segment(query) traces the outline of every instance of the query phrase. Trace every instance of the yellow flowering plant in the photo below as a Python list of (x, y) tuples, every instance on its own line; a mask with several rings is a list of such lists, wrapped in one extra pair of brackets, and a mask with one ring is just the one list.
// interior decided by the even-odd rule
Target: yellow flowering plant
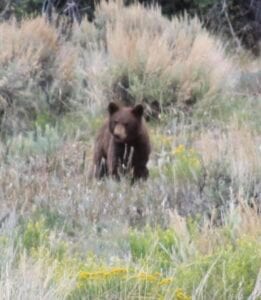
[(184, 291), (183, 289), (179, 288), (175, 291), (175, 299), (180, 300), (190, 300), (192, 299), (191, 296), (187, 295)]
[(104, 268), (98, 269), (94, 271), (80, 271), (78, 275), (77, 280), (76, 290), (74, 291), (75, 295), (84, 295), (88, 290), (88, 293), (97, 293), (97, 289), (104, 289), (113, 288), (117, 289), (117, 287), (124, 285), (124, 288), (132, 290), (137, 288), (140, 293), (149, 294), (157, 293), (161, 293), (163, 288), (169, 285), (173, 282), (173, 277), (164, 277), (161, 273), (157, 272), (152, 273), (143, 271), (137, 272), (131, 269), (120, 267), (116, 267), (114, 268)]
[(202, 172), (203, 168), (200, 157), (199, 153), (195, 149), (186, 147), (183, 143), (168, 152), (164, 157), (164, 163), (162, 163), (161, 168), (164, 174), (178, 182), (183, 183), (188, 181), (192, 182), (198, 179)]

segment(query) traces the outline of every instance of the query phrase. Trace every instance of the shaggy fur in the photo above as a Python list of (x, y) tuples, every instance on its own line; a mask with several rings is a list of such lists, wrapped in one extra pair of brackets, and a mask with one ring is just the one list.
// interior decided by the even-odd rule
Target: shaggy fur
[(112, 101), (108, 107), (109, 117), (100, 130), (96, 139), (94, 154), (95, 178), (101, 178), (106, 175), (112, 176), (119, 179), (119, 172), (129, 169), (133, 175), (133, 181), (140, 178), (145, 179), (148, 177), (149, 173), (146, 166), (149, 159), (150, 152), (151, 150), (149, 137), (143, 116), (144, 109), (142, 105), (137, 105), (134, 107), (121, 107)]

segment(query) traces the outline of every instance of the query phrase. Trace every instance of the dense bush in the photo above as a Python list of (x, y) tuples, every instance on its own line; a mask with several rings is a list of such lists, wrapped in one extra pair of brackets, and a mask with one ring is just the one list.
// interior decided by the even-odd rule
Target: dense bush
[[(261, 37), (260, 26), (261, 23), (260, 4), (257, 0), (252, 1), (248, 0), (246, 1), (242, 0), (238, 1), (230, 0), (226, 1), (202, 0), (192, 0), (194, 1), (180, 0), (175, 1), (163, 0), (154, 1), (148, 0), (139, 0), (139, 2), (147, 6), (159, 4), (164, 15), (171, 17), (184, 14), (186, 12), (191, 16), (199, 16), (202, 22), (211, 30), (220, 35), (226, 35), (232, 42), (236, 48), (241, 48), (241, 44), (248, 49), (251, 49), (253, 53), (257, 55), (261, 49), (258, 45)], [(13, 13), (20, 18), (26, 15), (38, 14), (44, 11), (48, 14), (50, 12), (46, 5), (48, 2), (41, 0), (4, 0), (0, 6), (0, 19), (2, 14), (2, 18), (9, 18)], [(68, 4), (67, 0), (59, 1), (54, 0), (52, 7), (60, 14), (67, 15), (68, 20), (79, 22), (83, 16), (87, 15), (90, 21), (94, 19), (95, 7), (95, 2), (92, 0), (82, 0), (74, 2), (77, 12), (69, 12), (68, 8), (73, 6)], [(127, 5), (133, 4), (134, 0), (126, 0), (122, 2)], [(101, 2), (99, 0), (96, 5)], [(48, 16), (51, 20), (51, 15)]]
[[(140, 5), (131, 6), (127, 8), (121, 4), (102, 2), (97, 11), (95, 25), (85, 20), (78, 26), (73, 27), (70, 39), (66, 42), (60, 34), (60, 27), (57, 29), (40, 18), (24, 20), (20, 23), (14, 21), (0, 24), (1, 53), (0, 58), (0, 83), (1, 109), (4, 113), (2, 117), (2, 133), (11, 133), (31, 128), (38, 115), (59, 115), (67, 111), (81, 109), (84, 104), (86, 109), (106, 106), (106, 99), (120, 100), (126, 103), (142, 102), (149, 105), (157, 101), (163, 109), (175, 106), (178, 110), (187, 111), (193, 103), (203, 107), (206, 101), (210, 103), (217, 100), (222, 92), (233, 87), (235, 80), (235, 70), (230, 60), (225, 54), (222, 44), (206, 31), (197, 18), (190, 19), (186, 16), (168, 20), (161, 15), (159, 8), (147, 9)], [(201, 55), (204, 47), (204, 56)]]

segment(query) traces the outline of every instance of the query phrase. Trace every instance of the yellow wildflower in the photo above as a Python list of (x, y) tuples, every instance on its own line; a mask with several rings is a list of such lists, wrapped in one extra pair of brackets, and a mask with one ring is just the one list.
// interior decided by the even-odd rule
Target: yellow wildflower
[(174, 280), (171, 278), (166, 278), (162, 279), (159, 283), (160, 286), (164, 285), (168, 285), (172, 283), (171, 282)]
[(170, 147), (172, 144), (173, 140), (173, 136), (169, 135), (162, 134), (158, 133), (154, 133), (152, 136), (153, 142), (158, 145), (161, 146), (166, 147)]
[(200, 160), (198, 158), (192, 157), (190, 162), (191, 164), (194, 168), (198, 168), (200, 165)]
[(127, 272), (127, 269), (121, 268), (114, 268), (110, 270), (102, 270), (94, 272), (90, 272), (82, 271), (79, 273), (79, 279), (83, 281), (90, 279), (94, 279), (105, 278), (111, 276), (115, 276), (128, 273)]
[(189, 296), (180, 288), (175, 291), (175, 296), (177, 300), (191, 300), (191, 296)]
[(150, 274), (142, 272), (143, 273), (140, 273), (136, 276), (134, 276), (138, 279), (147, 281), (152, 282), (157, 280), (157, 276)]
[(186, 150), (184, 145), (182, 144), (179, 145), (179, 146), (174, 149), (173, 154), (174, 155), (180, 155), (184, 153), (185, 151)]
[(85, 280), (89, 278), (89, 274), (91, 273), (87, 272), (81, 271), (78, 276), (79, 279), (81, 280)]
[(105, 277), (107, 274), (108, 273), (103, 271), (91, 272), (87, 272), (83, 271), (79, 273), (79, 278), (80, 280), (97, 279), (103, 277)]
[(127, 273), (127, 269), (123, 268), (115, 268), (110, 270), (110, 274), (115, 275), (122, 274), (126, 274)]
[(164, 144), (170, 144), (172, 141), (172, 137), (170, 136), (163, 135), (161, 138), (161, 142)]

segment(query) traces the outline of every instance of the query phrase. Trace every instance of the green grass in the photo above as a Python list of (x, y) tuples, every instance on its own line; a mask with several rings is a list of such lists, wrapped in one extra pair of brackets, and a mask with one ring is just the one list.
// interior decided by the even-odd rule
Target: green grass
[[(2, 258), (0, 262), (1, 269), (15, 270), (19, 276), (30, 276), (24, 271), (35, 272), (35, 281), (41, 280), (42, 276), (50, 277), (46, 295), (48, 295), (48, 289), (55, 289), (58, 299), (81, 299), (85, 298), (92, 299), (116, 298), (129, 299), (133, 297), (144, 299), (148, 298), (155, 299), (190, 299), (190, 296), (202, 299), (208, 299), (209, 297), (229, 299), (247, 298), (253, 291), (260, 268), (261, 258), (260, 239), (252, 232), (247, 235), (240, 232), (242, 223), (237, 225), (239, 230), (235, 237), (232, 227), (216, 228), (209, 228), (206, 233), (211, 233), (212, 237), (217, 236), (221, 241), (215, 246), (215, 239), (209, 240), (194, 222), (193, 230), (189, 229), (190, 225), (183, 219), (183, 229), (177, 221), (174, 228), (164, 229), (147, 227), (141, 231), (129, 229), (127, 235), (120, 237), (117, 248), (125, 247), (125, 256), (111, 256), (111, 252), (101, 256), (92, 252), (82, 249), (79, 241), (75, 242), (80, 248), (73, 249), (70, 243), (69, 236), (58, 227), (53, 227), (53, 220), (43, 214), (38, 213), (30, 220), (24, 219), (22, 223), (23, 231), (17, 231), (20, 222), (11, 230), (4, 227), (1, 231), (1, 238)], [(12, 282), (11, 294), (16, 297), (23, 289)], [(3, 274), (1, 278), (1, 284), (4, 292), (7, 292), (7, 277)], [(38, 287), (30, 283), (30, 293), (36, 293)], [(61, 289), (64, 281), (70, 283), (66, 290)], [(43, 271), (48, 269), (52, 267), (52, 273), (44, 275)], [(201, 248), (203, 242), (209, 243), (210, 248)], [(103, 232), (103, 243), (106, 244), (106, 237), (109, 233)], [(80, 228), (76, 236), (81, 236), (84, 229)], [(90, 240), (91, 230), (84, 235)], [(108, 241), (113, 245), (114, 241), (112, 239)], [(8, 264), (13, 261), (12, 267)], [(201, 238), (201, 243), (197, 242)], [(46, 292), (43, 288), (41, 292)]]

